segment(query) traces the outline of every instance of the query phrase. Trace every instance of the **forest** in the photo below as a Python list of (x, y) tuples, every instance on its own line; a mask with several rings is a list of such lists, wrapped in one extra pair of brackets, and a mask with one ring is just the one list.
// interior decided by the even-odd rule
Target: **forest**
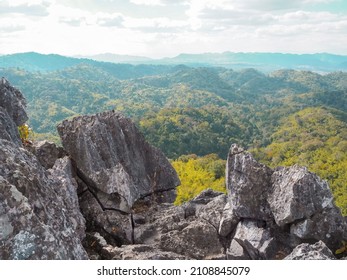
[(283, 69), (265, 73), (250, 68), (238, 70), (220, 67), (190, 67), (183, 65), (139, 65), (104, 63), (87, 63), (82, 59), (79, 64), (69, 65), (47, 71), (39, 71), (34, 66), (30, 68), (24, 65), (0, 68), (0, 75), (6, 78), (23, 92), (28, 102), (29, 124), (33, 130), (32, 137), (36, 139), (48, 139), (59, 143), (55, 126), (63, 120), (82, 114), (91, 114), (112, 109), (118, 110), (134, 120), (149, 142), (161, 149), (170, 160), (180, 176), (182, 183), (178, 190), (177, 204), (187, 201), (206, 188), (213, 188), (224, 192), (224, 175), (225, 161), (231, 143), (237, 143), (252, 151), (258, 160), (273, 167), (297, 164), (305, 166), (329, 182), (337, 204), (342, 210), (343, 214), (347, 214), (347, 72), (322, 73)]

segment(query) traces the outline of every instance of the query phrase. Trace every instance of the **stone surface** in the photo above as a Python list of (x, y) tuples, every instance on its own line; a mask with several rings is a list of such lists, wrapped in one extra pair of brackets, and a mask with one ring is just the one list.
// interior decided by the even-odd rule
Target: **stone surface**
[(328, 247), (334, 251), (339, 248), (342, 239), (344, 240), (345, 227), (343, 219), (340, 210), (336, 207), (331, 206), (331, 207), (326, 208), (321, 211), (302, 221), (292, 224), (290, 230), (292, 234), (298, 237), (303, 240), (310, 240), (323, 241)]
[[(175, 198), (175, 187), (180, 184), (177, 174), (165, 156), (157, 149), (149, 145), (145, 140), (132, 121), (117, 112), (112, 111), (96, 114), (98, 115), (77, 117), (69, 121), (65, 121), (58, 126), (58, 131), (65, 149), (75, 162), (80, 174), (78, 175), (91, 187), (107, 194), (112, 194), (116, 193), (122, 200), (117, 207), (122, 210), (126, 211), (133, 206), (136, 201), (141, 199), (148, 198), (161, 202), (173, 202)], [(165, 195), (166, 192), (171, 195)]]
[(318, 176), (308, 171), (307, 168), (298, 166), (293, 166), (288, 168), (280, 168), (273, 173), (272, 178), (272, 189), (268, 199), (270, 206), (276, 222), (280, 226), (292, 223), (297, 220), (311, 217), (312, 215), (321, 211), (325, 208), (333, 206), (333, 196), (326, 181), (321, 180)]
[(26, 102), (21, 92), (17, 89), (11, 86), (9, 82), (4, 78), (0, 78), (0, 106), (4, 108), (8, 114), (11, 120), (18, 126), (24, 124), (28, 119), (25, 109), (26, 107)]
[(312, 245), (305, 243), (298, 245), (293, 251), (293, 252), (286, 257), (285, 260), (331, 260), (335, 259), (334, 255), (333, 254), (329, 248), (321, 241), (318, 242)]
[(110, 246), (103, 247), (101, 251), (101, 255), (107, 259), (118, 260), (183, 260), (187, 258), (183, 255), (180, 255), (173, 252), (162, 251), (158, 248), (152, 246), (146, 245), (139, 244), (135, 245), (124, 245), (119, 248)]
[(18, 145), (21, 145), (21, 141), (17, 127), (25, 123), (28, 118), (25, 111), (26, 103), (24, 98), (21, 92), (10, 85), (10, 83), (6, 79), (2, 78), (0, 80), (0, 139), (7, 140)]
[(270, 208), (267, 201), (267, 196), (271, 183), (272, 170), (266, 166), (256, 161), (249, 152), (247, 152), (235, 144), (233, 144), (230, 149), (227, 161), (226, 174), (226, 184), (232, 207), (234, 208), (233, 213), (240, 218), (246, 218), (264, 220), (268, 220), (272, 218), (271, 215)]
[(62, 147), (59, 147), (54, 143), (43, 140), (45, 141), (34, 142), (32, 146), (30, 147), (29, 148), (32, 153), (36, 156), (41, 164), (47, 169), (49, 169), (53, 167), (57, 159), (62, 158), (66, 155), (66, 154)]
[(71, 165), (67, 158), (57, 163), (51, 171), (46, 171), (33, 154), (23, 148), (18, 133), (17, 126), (22, 125), (27, 119), (25, 108), (25, 101), (21, 93), (10, 85), (5, 79), (0, 79), (0, 125), (1, 129), (0, 140), (0, 259), (87, 259), (88, 255), (82, 245), (81, 240), (84, 236), (84, 219), (79, 211), (76, 190), (77, 185), (73, 179)]
[(0, 259), (87, 259), (88, 257), (81, 243), (81, 232), (79, 227), (78, 218), (70, 216), (72, 206), (66, 198), (70, 194), (64, 193), (63, 188), (75, 188), (61, 183), (58, 178), (52, 178), (31, 153), (9, 141), (0, 140), (0, 222), (1, 226), (0, 235)]
[(65, 214), (69, 219), (73, 225), (73, 229), (79, 236), (80, 240), (83, 240), (85, 237), (85, 232), (86, 228), (85, 224), (85, 220), (81, 212), (78, 199), (77, 190), (78, 186), (76, 181), (73, 167), (71, 161), (67, 156), (63, 158), (57, 159), (52, 169), (48, 169), (49, 175), (49, 179), (51, 179), (55, 192), (63, 199), (66, 206)]
[[(275, 239), (272, 235), (269, 229), (265, 227), (265, 224), (259, 221), (251, 220), (242, 220), (238, 225), (234, 236), (233, 241), (235, 241), (243, 248), (244, 252), (242, 255), (246, 255), (253, 259), (274, 259), (276, 255), (278, 247), (277, 243)], [(235, 250), (235, 244), (232, 243), (229, 250), (229, 254)]]

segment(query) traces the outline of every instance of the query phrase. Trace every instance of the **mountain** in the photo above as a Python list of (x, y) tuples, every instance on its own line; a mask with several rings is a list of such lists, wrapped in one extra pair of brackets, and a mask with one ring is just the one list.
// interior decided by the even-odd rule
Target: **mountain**
[(99, 61), (136, 64), (145, 64), (178, 65), (182, 64), (194, 67), (200, 67), (204, 66), (213, 67), (223, 67), (235, 69), (254, 68), (265, 72), (269, 72), (280, 69), (284, 69), (307, 70), (321, 72), (343, 71), (347, 70), (347, 55), (338, 55), (326, 53), (308, 54), (269, 53), (243, 53), (225, 52), (223, 53), (184, 54), (181, 54), (175, 57), (158, 59), (151, 59), (144, 57), (140, 57), (124, 56), (112, 54), (104, 54), (93, 56), (87, 56), (86, 58), (94, 59)]
[[(108, 71), (116, 71), (122, 68), (119, 73), (125, 72), (121, 78), (134, 77), (134, 73), (137, 73), (137, 77), (142, 77), (144, 72), (152, 71), (152, 74), (161, 74), (166, 71), (170, 71), (174, 66), (181, 65), (186, 65), (192, 67), (221, 67), (239, 70), (241, 69), (254, 68), (266, 73), (281, 69), (306, 70), (325, 73), (336, 71), (347, 71), (347, 56), (326, 53), (310, 54), (259, 53), (235, 53), (231, 52), (217, 53), (191, 54), (182, 54), (171, 58), (153, 59), (137, 56), (132, 56), (112, 54), (108, 53), (91, 56), (83, 56), (69, 57), (53, 54), (44, 55), (39, 53), (29, 52), (0, 56), (0, 68), (18, 67), (30, 71), (51, 71), (58, 70), (84, 63), (103, 68)], [(154, 64), (155, 66), (156, 72), (153, 69)], [(131, 75), (127, 74), (132, 71)]]
[(255, 68), (267, 72), (279, 69), (287, 69), (306, 70), (327, 72), (343, 70), (347, 70), (346, 64), (347, 60), (347, 55), (337, 55), (325, 53), (311, 54), (295, 54), (273, 53), (241, 53), (225, 52), (223, 53), (188, 54), (182, 54), (172, 58), (167, 58), (156, 61), (156, 63), (173, 64), (183, 64), (201, 66), (218, 66), (236, 69), (247, 68)]
[(81, 58), (85, 58), (94, 60), (99, 61), (115, 63), (123, 63), (128, 64), (126, 63), (133, 64), (149, 63), (153, 60), (152, 59), (147, 57), (139, 56), (122, 55), (109, 53), (105, 53), (101, 54), (88, 56), (76, 56), (74, 57)]

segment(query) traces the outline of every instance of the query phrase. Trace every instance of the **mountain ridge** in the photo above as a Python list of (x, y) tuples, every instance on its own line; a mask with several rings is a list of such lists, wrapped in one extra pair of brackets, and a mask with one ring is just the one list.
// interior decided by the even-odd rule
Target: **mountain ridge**
[(235, 69), (256, 68), (264, 72), (270, 72), (279, 69), (307, 70), (319, 72), (347, 71), (347, 55), (341, 55), (326, 53), (302, 54), (280, 53), (262, 53), (256, 52), (252, 53), (240, 52), (228, 52), (221, 53), (181, 54), (174, 57), (168, 57), (155, 59), (139, 56), (120, 55), (108, 53), (95, 55), (85, 56), (78, 55), (74, 56), (66, 56), (55, 54), (42, 54), (34, 52), (18, 53), (0, 56), (0, 67), (17, 67), (32, 71), (52, 71), (79, 64), (84, 63), (95, 65), (99, 63), (110, 63), (139, 65), (162, 65), (171, 66), (183, 64), (193, 67), (205, 66), (210, 67), (222, 67)]

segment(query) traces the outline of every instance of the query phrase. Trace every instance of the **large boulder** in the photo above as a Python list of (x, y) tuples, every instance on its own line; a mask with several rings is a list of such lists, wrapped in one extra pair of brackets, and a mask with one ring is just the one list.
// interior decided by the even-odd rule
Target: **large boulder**
[(266, 166), (256, 161), (251, 154), (235, 144), (233, 144), (230, 149), (227, 160), (226, 173), (226, 185), (233, 210), (233, 214), (240, 218), (244, 218), (264, 220), (268, 220), (272, 218), (270, 208), (267, 201), (267, 195), (271, 186), (271, 180), (272, 170)]
[(27, 119), (25, 108), (25, 101), (21, 93), (10, 85), (3, 77), (0, 81), (0, 188), (0, 259), (87, 259), (88, 256), (80, 241), (84, 238), (84, 219), (79, 210), (76, 189), (77, 185), (73, 178), (71, 164), (67, 158), (56, 164), (52, 170), (48, 171), (42, 166), (34, 155), (22, 147), (21, 141), (18, 132), (17, 126), (22, 125)]
[(306, 167), (294, 166), (286, 168), (279, 168), (272, 174), (272, 189), (268, 196), (268, 199), (276, 224), (282, 227), (289, 224), (291, 233), (302, 240), (321, 240), (330, 248), (334, 250), (337, 249), (343, 237), (345, 227), (343, 218), (339, 209), (334, 205), (332, 193), (326, 181), (321, 180), (317, 175), (308, 171)]
[(71, 210), (77, 205), (70, 205), (69, 193), (63, 190), (68, 189), (73, 189), (74, 185), (69, 185), (68, 178), (64, 184), (60, 180), (64, 175), (59, 178), (51, 177), (31, 153), (9, 141), (0, 140), (0, 226), (0, 259), (87, 259), (88, 257), (80, 241), (83, 234), (83, 218), (79, 215), (69, 215), (79, 209)]
[(74, 161), (78, 170), (80, 176), (89, 187), (107, 194), (117, 194), (120, 199), (120, 203), (116, 207), (123, 211), (129, 211), (136, 201), (146, 198), (161, 202), (173, 202), (175, 199), (175, 187), (180, 184), (177, 174), (165, 156), (157, 149), (148, 144), (133, 122), (118, 112), (110, 111), (94, 115), (77, 117), (72, 120), (66, 120), (57, 127), (65, 149)]

